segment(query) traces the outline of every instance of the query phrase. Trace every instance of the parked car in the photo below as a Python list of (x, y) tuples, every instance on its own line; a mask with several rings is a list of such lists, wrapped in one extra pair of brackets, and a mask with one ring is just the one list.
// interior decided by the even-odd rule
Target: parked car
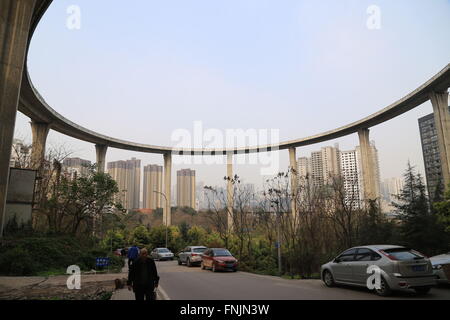
[(207, 248), (203, 246), (188, 246), (178, 253), (178, 264), (180, 265), (185, 262), (186, 266), (190, 267), (194, 265), (200, 265), (202, 260), (202, 255), (203, 253)]
[(436, 276), (438, 284), (439, 283), (441, 283), (450, 284), (450, 252), (447, 253), (431, 257), (430, 260), (432, 265), (433, 271)]
[(328, 287), (332, 287), (336, 284), (342, 284), (366, 287), (368, 277), (371, 275), (367, 273), (368, 267), (372, 265), (378, 266), (381, 270), (381, 288), (375, 289), (376, 293), (382, 296), (386, 296), (390, 294), (392, 290), (398, 290), (413, 289), (420, 294), (427, 294), (436, 283), (435, 274), (434, 276), (431, 263), (428, 258), (416, 251), (404, 247), (392, 245), (373, 245), (352, 248), (345, 251), (333, 260), (321, 266), (321, 278)]
[(155, 248), (151, 253), (151, 257), (155, 260), (160, 260), (158, 261), (167, 260), (172, 260), (174, 259), (174, 255), (169, 249), (165, 248)]
[(202, 256), (201, 267), (203, 270), (207, 268), (211, 269), (214, 272), (221, 270), (230, 270), (236, 272), (238, 268), (238, 260), (232, 256), (232, 255), (227, 249), (221, 248), (210, 248), (205, 250)]

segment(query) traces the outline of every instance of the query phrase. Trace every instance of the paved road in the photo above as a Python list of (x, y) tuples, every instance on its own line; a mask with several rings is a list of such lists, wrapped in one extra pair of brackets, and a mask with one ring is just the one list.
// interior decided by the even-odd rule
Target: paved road
[(176, 261), (156, 261), (157, 266), (160, 277), (160, 286), (170, 300), (226, 300), (230, 299), (239, 300), (303, 300), (328, 299), (349, 300), (372, 299), (443, 299), (450, 300), (450, 287), (433, 288), (429, 295), (422, 297), (417, 296), (413, 291), (405, 293), (396, 293), (393, 297), (383, 298), (363, 288), (344, 287), (328, 288), (319, 280), (290, 280), (269, 276), (264, 276), (243, 272), (220, 272), (214, 273), (209, 270), (202, 270), (198, 267), (189, 268), (185, 266), (178, 266)]

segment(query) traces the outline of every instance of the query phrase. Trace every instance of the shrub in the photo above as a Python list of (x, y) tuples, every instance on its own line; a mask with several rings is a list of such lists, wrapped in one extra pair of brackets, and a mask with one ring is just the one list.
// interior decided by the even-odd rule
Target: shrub
[(94, 245), (91, 240), (81, 240), (76, 238), (65, 236), (34, 236), (30, 237), (11, 239), (7, 239), (0, 249), (0, 275), (13, 276), (28, 276), (42, 274), (50, 271), (59, 270), (64, 270), (71, 265), (78, 265), (83, 271), (95, 268), (96, 258), (111, 256), (112, 267), (119, 267), (123, 262), (122, 258), (115, 256), (113, 257), (111, 253)]

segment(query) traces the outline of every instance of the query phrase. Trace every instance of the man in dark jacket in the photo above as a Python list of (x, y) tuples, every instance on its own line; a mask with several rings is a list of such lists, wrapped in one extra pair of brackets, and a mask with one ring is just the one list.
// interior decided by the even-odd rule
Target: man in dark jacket
[(127, 285), (130, 291), (132, 287), (135, 294), (136, 300), (145, 300), (154, 300), (154, 290), (158, 287), (159, 279), (155, 263), (152, 259), (148, 257), (148, 253), (147, 249), (143, 248), (140, 252), (140, 256), (132, 263), (129, 269), (129, 272)]
[(127, 255), (128, 261), (128, 266), (130, 269), (130, 265), (138, 258), (139, 254), (139, 248), (135, 245), (133, 245), (128, 251)]

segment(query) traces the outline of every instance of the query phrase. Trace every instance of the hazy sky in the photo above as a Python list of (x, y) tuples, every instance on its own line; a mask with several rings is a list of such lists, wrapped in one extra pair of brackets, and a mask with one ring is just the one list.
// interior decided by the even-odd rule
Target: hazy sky
[[(281, 141), (313, 135), (360, 119), (385, 107), (409, 93), (450, 63), (450, 0), (387, 0), (383, 1), (345, 0), (338, 1), (264, 0), (180, 0), (163, 1), (143, 0), (57, 0), (52, 4), (37, 30), (31, 45), (28, 63), (32, 81), (49, 105), (70, 120), (100, 133), (127, 140), (157, 145), (175, 145), (171, 137), (176, 129), (193, 130), (194, 121), (202, 121), (203, 129), (278, 129)], [(432, 112), (431, 103), (426, 103), (407, 114), (371, 129), (371, 136), (378, 148), (382, 178), (401, 176), (409, 159), (423, 173), (423, 164), (417, 119)], [(65, 144), (77, 156), (95, 161), (95, 151), (93, 145), (51, 131), (48, 145)], [(226, 173), (225, 165), (178, 165), (174, 168), (189, 167), (197, 170), (197, 180), (217, 185)], [(144, 164), (163, 163), (162, 156), (110, 149), (107, 155), (107, 162), (134, 157), (142, 159)], [(310, 152), (338, 142), (342, 150), (353, 149), (359, 142), (355, 134), (338, 140), (297, 149), (298, 156), (309, 156)], [(239, 165), (234, 168), (248, 182), (261, 183), (260, 165)], [(81, 29), (70, 30), (66, 25), (69, 5), (77, 5), (81, 11)], [(373, 4), (381, 9), (380, 30), (367, 28), (368, 8)], [(16, 127), (17, 136), (32, 139), (27, 117), (19, 114)], [(287, 170), (288, 152), (283, 150), (280, 154), (280, 170)]]

